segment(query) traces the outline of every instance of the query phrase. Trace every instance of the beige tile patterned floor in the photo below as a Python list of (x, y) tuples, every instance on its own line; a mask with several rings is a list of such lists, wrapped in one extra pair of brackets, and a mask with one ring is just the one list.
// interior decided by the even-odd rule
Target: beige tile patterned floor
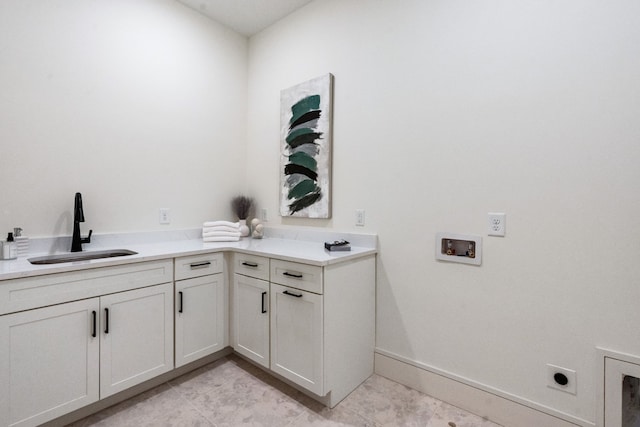
[(290, 427), (303, 426), (371, 426), (468, 427), (499, 427), (498, 425), (377, 375), (373, 375), (335, 408), (329, 409), (238, 357), (231, 355), (164, 384), (126, 401), (72, 424), (71, 427), (104, 426), (131, 427), (156, 426), (202, 426), (211, 427), (256, 426)]

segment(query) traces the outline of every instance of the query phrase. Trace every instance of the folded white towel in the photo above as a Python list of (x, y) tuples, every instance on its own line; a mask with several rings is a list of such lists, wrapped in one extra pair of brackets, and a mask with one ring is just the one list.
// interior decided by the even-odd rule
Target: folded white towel
[(207, 232), (203, 231), (202, 236), (203, 238), (210, 237), (241, 237), (241, 232), (239, 231), (234, 232), (224, 231), (213, 231)]
[(225, 226), (239, 228), (240, 226), (239, 222), (219, 221), (208, 221), (203, 223), (203, 228), (210, 227)]
[(204, 237), (202, 242), (228, 242), (239, 241), (241, 237)]
[(239, 232), (240, 228), (239, 227), (221, 226), (217, 226), (213, 227), (203, 227), (203, 233), (209, 232), (220, 231), (235, 232)]

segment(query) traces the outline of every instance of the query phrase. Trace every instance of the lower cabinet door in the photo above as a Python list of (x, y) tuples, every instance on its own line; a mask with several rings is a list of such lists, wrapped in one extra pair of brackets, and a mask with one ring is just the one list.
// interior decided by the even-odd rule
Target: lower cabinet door
[(223, 274), (214, 274), (186, 280), (176, 281), (175, 310), (175, 340), (176, 368), (222, 349), (226, 346), (225, 337), (226, 324), (225, 320), (224, 279)]
[(269, 283), (266, 281), (237, 274), (234, 274), (234, 308), (233, 312), (234, 320), (233, 345), (235, 351), (269, 369)]
[(271, 283), (271, 370), (299, 385), (320, 396), (325, 396), (323, 376), (323, 299), (320, 295)]
[(102, 318), (100, 352), (101, 367), (100, 372), (100, 397), (104, 398), (173, 369), (173, 283), (168, 283), (100, 297)]
[(99, 298), (62, 304), (8, 315), (0, 316), (0, 426), (35, 426), (94, 402), (99, 399), (99, 337), (98, 324)]

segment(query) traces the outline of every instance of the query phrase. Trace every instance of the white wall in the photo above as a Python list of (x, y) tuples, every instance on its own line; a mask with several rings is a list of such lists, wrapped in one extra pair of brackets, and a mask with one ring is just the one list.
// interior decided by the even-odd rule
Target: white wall
[[(595, 419), (596, 345), (640, 356), (640, 341), (637, 337), (640, 265), (640, 125), (640, 3), (634, 0), (521, 0), (427, 0), (325, 0), (312, 3), (250, 40), (247, 72), (247, 41), (170, 0), (1, 0), (0, 15), (0, 232), (22, 225), (30, 236), (70, 234), (73, 193), (83, 192), (87, 224), (95, 233), (160, 229), (157, 208), (172, 208), (173, 228), (197, 227), (203, 219), (229, 216), (229, 198), (246, 188), (270, 214), (270, 222), (379, 233), (377, 344), (378, 348), (587, 420)], [(335, 74), (333, 219), (308, 220), (278, 217), (279, 90), (328, 72)], [(485, 237), (482, 267), (434, 262), (433, 237), (439, 231), (484, 234), (487, 211), (507, 212), (507, 237)], [(578, 394), (574, 396), (546, 388), (546, 362), (578, 370)], [(353, 227), (355, 208), (367, 211), (365, 229)]]
[[(230, 197), (244, 189), (245, 172), (247, 39), (219, 26), (173, 0), (1, 0), (0, 5), (0, 201), (0, 232), (5, 233), (20, 225), (30, 237), (71, 234), (74, 192), (83, 193), (86, 223), (83, 232), (92, 227), (96, 233), (198, 227), (204, 219), (230, 218)], [(171, 208), (172, 223), (168, 227), (157, 224), (159, 207)]]
[[(465, 0), (324, 0), (313, 3), (249, 40), (248, 186), (251, 193), (270, 214), (270, 222), (354, 230), (354, 209), (366, 209), (366, 226), (357, 230), (379, 233), (377, 347), (587, 421), (595, 420), (596, 345), (640, 355), (638, 328), (640, 324), (640, 166), (640, 3), (635, 0), (522, 0)], [(335, 74), (333, 201), (334, 213), (332, 220), (281, 219), (278, 215), (279, 90), (328, 72)], [(434, 261), (434, 234), (439, 231), (485, 234), (483, 266), (478, 267)], [(546, 363), (577, 370), (577, 396), (546, 387)], [(507, 237), (486, 237), (486, 213), (492, 211), (507, 212)]]

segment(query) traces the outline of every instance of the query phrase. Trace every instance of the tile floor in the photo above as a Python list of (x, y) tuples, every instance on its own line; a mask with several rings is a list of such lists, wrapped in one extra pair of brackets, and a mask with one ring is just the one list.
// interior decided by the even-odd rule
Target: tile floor
[(244, 426), (371, 426), (470, 427), (499, 427), (498, 425), (377, 375), (371, 377), (333, 409), (329, 409), (238, 357), (231, 355), (157, 387), (133, 398), (72, 424), (71, 427), (104, 426), (131, 427), (154, 426), (205, 426), (209, 427)]

